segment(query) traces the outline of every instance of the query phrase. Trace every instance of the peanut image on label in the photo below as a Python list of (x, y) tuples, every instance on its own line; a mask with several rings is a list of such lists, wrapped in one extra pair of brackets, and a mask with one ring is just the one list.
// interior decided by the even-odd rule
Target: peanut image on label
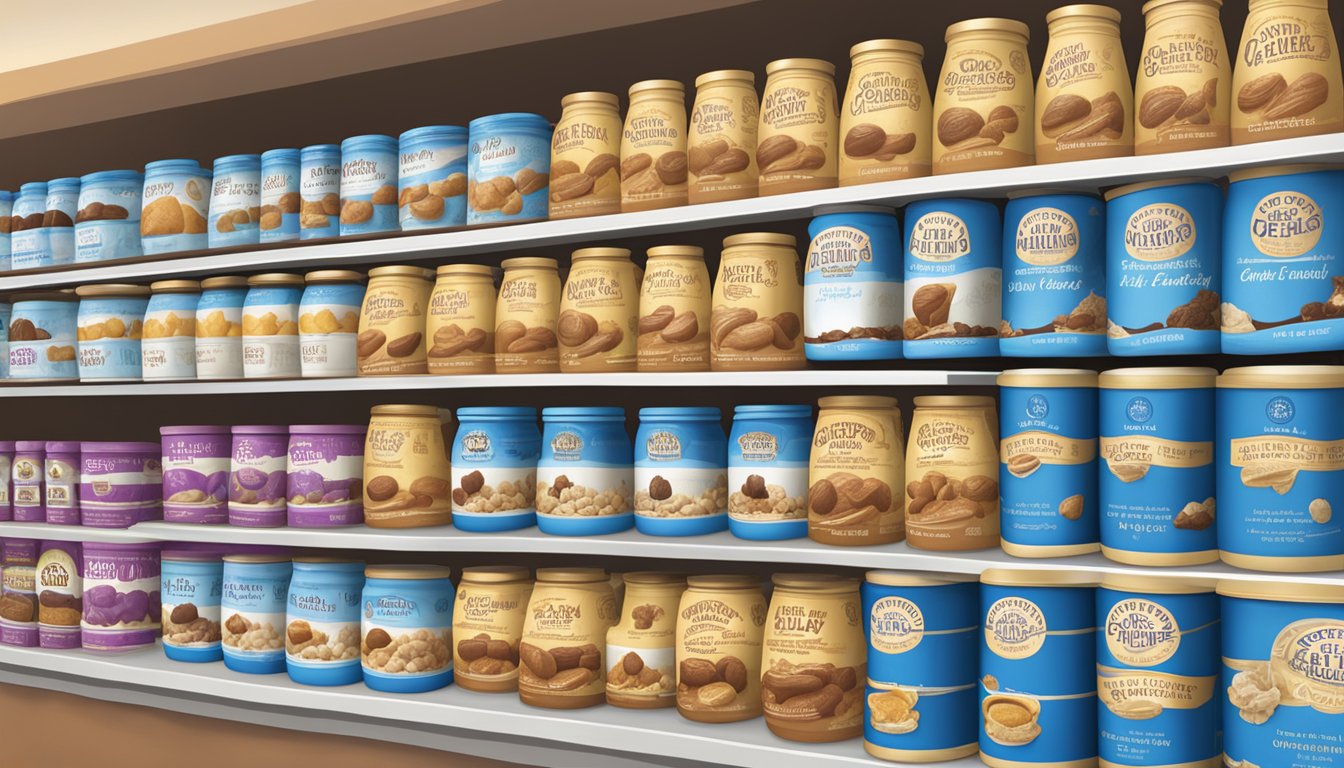
[(1245, 487), (1260, 488), (1272, 488), (1277, 494), (1286, 495), (1294, 485), (1299, 469), (1292, 462), (1273, 460), (1264, 460), (1249, 463), (1241, 469), (1240, 480)]
[(1283, 695), (1275, 683), (1269, 663), (1263, 663), (1253, 669), (1240, 671), (1233, 678), (1227, 690), (1229, 702), (1238, 709), (1239, 715), (1244, 721), (1254, 725), (1259, 725), (1267, 722), (1279, 705)]
[(1028, 697), (995, 694), (986, 698), (982, 706), (985, 732), (996, 743), (1006, 746), (1018, 746), (1030, 743), (1043, 731), (1037, 721), (1040, 711), (1040, 702)]
[(1332, 519), (1332, 508), (1328, 501), (1322, 498), (1318, 498), (1310, 502), (1308, 510), (1313, 521), (1319, 524), (1326, 524)]
[(1128, 462), (1108, 462), (1108, 468), (1117, 478), (1126, 483), (1131, 483), (1139, 480), (1145, 477), (1150, 467), (1148, 463)]
[(1215, 516), (1215, 500), (1212, 496), (1202, 502), (1192, 501), (1186, 504), (1173, 519), (1173, 526), (1178, 529), (1195, 530), (1205, 530), (1213, 524)]
[(1024, 478), (1035, 472), (1041, 465), (1040, 457), (1030, 454), (1018, 454), (1009, 458), (1007, 462), (1007, 467), (1009, 472), (1016, 477)]
[(884, 733), (897, 734), (911, 733), (918, 728), (920, 713), (914, 710), (918, 700), (918, 694), (913, 691), (896, 689), (868, 694), (868, 703), (871, 714), (871, 725), (877, 730)]
[(1058, 510), (1059, 514), (1063, 517), (1069, 520), (1077, 520), (1081, 518), (1084, 507), (1084, 496), (1081, 494), (1076, 494), (1066, 498), (1059, 503)]

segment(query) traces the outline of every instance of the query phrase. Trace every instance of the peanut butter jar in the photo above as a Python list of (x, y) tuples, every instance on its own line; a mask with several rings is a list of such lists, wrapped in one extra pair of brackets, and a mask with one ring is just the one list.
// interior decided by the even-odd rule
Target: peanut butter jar
[(457, 640), (453, 650), (454, 682), (463, 689), (488, 693), (516, 691), (518, 683), (519, 650), (527, 607), (534, 586), (528, 568), (516, 566), (480, 566), (464, 568), (454, 604), (452, 634)]
[(455, 264), (438, 267), (436, 273), (437, 279), (430, 296), (426, 333), (429, 337), (427, 359), (428, 372), (432, 374), (489, 374), (495, 372), (494, 359), (495, 298), (493, 269), (485, 265)]
[(796, 58), (772, 61), (766, 66), (767, 80), (761, 106), (756, 159), (759, 170), (759, 195), (769, 195), (833, 187), (837, 185), (838, 167), (838, 111), (833, 64), (819, 59)]
[(1244, 28), (1233, 78), (1233, 88), (1236, 104), (1231, 110), (1231, 140), (1234, 145), (1277, 139), (1344, 131), (1344, 103), (1340, 61), (1327, 0), (1250, 0), (1249, 13)]
[(621, 211), (620, 160), (622, 128), (618, 96), (604, 92), (580, 92), (567, 95), (561, 99), (562, 115), (554, 130), (551, 145), (549, 218), (554, 220), (615, 213)]
[(932, 107), (923, 69), (924, 47), (908, 40), (883, 40), (861, 42), (850, 49), (852, 67), (840, 111), (841, 152), (839, 158), (839, 186), (923, 176), (930, 174), (932, 148), (930, 142)]
[(358, 371), (360, 376), (422, 374), (428, 373), (425, 338), (425, 330), (434, 273), (429, 269), (410, 266), (377, 267), (369, 271), (369, 282), (361, 307), (356, 348)]
[(1020, 21), (998, 18), (982, 18), (963, 21), (947, 27), (945, 38), (947, 51), (933, 97), (932, 173), (939, 174), (1030, 165), (1034, 162), (1034, 147), (1031, 128), (1035, 109), (1030, 65), (1026, 48), (1030, 29)]
[(1000, 531), (997, 418), (993, 398), (981, 396), (916, 396), (906, 461), (907, 533), (911, 547), (929, 550), (952, 551), (971, 550), (998, 546)]
[(581, 249), (572, 254), (572, 263), (562, 294), (557, 329), (561, 373), (623, 372), (634, 371), (639, 300), (635, 266), (630, 260), (630, 250), (621, 248), (598, 247)]
[(629, 90), (630, 103), (624, 124), (620, 153), (621, 211), (645, 211), (687, 204), (687, 121), (684, 84), (674, 80), (646, 80), (632, 85)]
[(449, 413), (433, 406), (413, 405), (381, 405), (374, 407), (365, 443), (363, 476), (365, 480), (365, 522), (369, 527), (403, 528), (451, 524), (451, 477), (445, 437)]
[(609, 575), (601, 568), (544, 568), (537, 571), (537, 580), (526, 610), (520, 650), (519, 694), (523, 703), (544, 708), (573, 709), (594, 706), (604, 701), (606, 687), (604, 657), (607, 633), (617, 620), (617, 607)]
[(1139, 155), (1226, 146), (1230, 139), (1229, 117), (1231, 80), (1231, 68), (1219, 15), (1221, 0), (1149, 0), (1143, 7), (1146, 32), (1135, 84), (1135, 153)]
[(775, 233), (746, 233), (726, 237), (713, 292), (710, 325), (711, 369), (715, 371), (761, 371), (802, 369), (806, 362), (801, 336), (802, 284), (795, 238), (791, 235)]
[(897, 400), (890, 397), (834, 396), (819, 399), (820, 410), (811, 448), (808, 503), (809, 537), (822, 543), (844, 545), (865, 545), (891, 543), (904, 539), (904, 503), (899, 491), (904, 485), (904, 464), (903, 427)]
[(768, 611), (762, 658), (762, 695), (766, 724), (779, 737), (802, 742), (830, 742), (856, 738), (863, 732), (864, 686), (867, 676), (865, 637), (858, 580), (826, 574), (774, 574), (774, 589)]
[(682, 574), (653, 572), (632, 572), (624, 575), (625, 597), (618, 621), (607, 633), (606, 658), (607, 672), (606, 701), (615, 706), (641, 709), (668, 708), (676, 706), (676, 626), (678, 605), (687, 583)]
[(556, 332), (561, 290), (556, 260), (542, 257), (520, 257), (502, 261), (504, 272), (495, 307), (495, 367), (497, 373), (545, 373), (560, 371)]
[(755, 718), (762, 713), (761, 662), (767, 607), (759, 579), (745, 575), (689, 576), (687, 589), (682, 595), (676, 620), (677, 706), (681, 716), (694, 721), (713, 723), (729, 723)]
[(1069, 5), (1051, 11), (1046, 17), (1049, 33), (1047, 52), (1036, 88), (1036, 162), (1040, 164), (1132, 155), (1134, 146), (1133, 92), (1119, 34), (1120, 12), (1104, 5)]
[(719, 70), (700, 75), (695, 81), (696, 95), (690, 119), (688, 142), (688, 199), (691, 204), (749, 198), (757, 196), (758, 180), (756, 156), (759, 104), (752, 72), (743, 70)]
[(648, 249), (646, 266), (640, 291), (637, 348), (637, 369), (642, 372), (655, 371), (709, 371), (709, 319), (711, 315), (711, 286), (702, 247), (669, 244)]

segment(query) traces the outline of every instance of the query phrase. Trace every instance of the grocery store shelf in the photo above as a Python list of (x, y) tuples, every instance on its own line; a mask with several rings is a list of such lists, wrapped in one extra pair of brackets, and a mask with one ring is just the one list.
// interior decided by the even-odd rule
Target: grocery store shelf
[(0, 292), (116, 280), (133, 281), (165, 276), (194, 276), (263, 269), (268, 270), (347, 266), (433, 258), (448, 262), (488, 253), (523, 250), (547, 245), (593, 243), (612, 238), (674, 233), (710, 227), (746, 226), (810, 216), (817, 207), (840, 204), (867, 203), (902, 204), (915, 199), (950, 196), (999, 197), (1009, 190), (1044, 187), (1090, 190), (1131, 181), (1193, 175), (1220, 176), (1238, 167), (1305, 161), (1320, 163), (1344, 161), (1344, 134), (1332, 134), (1213, 149), (1136, 157), (1113, 158), (936, 176), (658, 210), (488, 228), (389, 237), (381, 239), (298, 244), (223, 253), (210, 253), (14, 275), (0, 277)]
[[(0, 683), (39, 687), (98, 699), (156, 707), (176, 712), (314, 732), (333, 733), (398, 742), (526, 764), (607, 767), (731, 765), (767, 768), (846, 768), (890, 766), (866, 755), (859, 739), (833, 744), (797, 744), (774, 737), (761, 720), (715, 725), (692, 723), (670, 710), (629, 710), (606, 706), (576, 711), (544, 710), (523, 705), (514, 694), (476, 694), (453, 686), (427, 694), (395, 695), (374, 692), (359, 684), (334, 688), (303, 687), (292, 682), (284, 675), (252, 676), (229, 672), (222, 663), (188, 664), (171, 662), (155, 647), (113, 656), (81, 652), (0, 647)], [(948, 768), (970, 768), (981, 764), (974, 757), (939, 764)]]

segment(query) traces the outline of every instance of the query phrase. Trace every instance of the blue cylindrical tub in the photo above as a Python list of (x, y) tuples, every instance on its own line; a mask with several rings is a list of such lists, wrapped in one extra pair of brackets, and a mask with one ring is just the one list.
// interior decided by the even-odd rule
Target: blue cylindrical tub
[(252, 674), (271, 674), (284, 672), (286, 668), (286, 620), (287, 600), (293, 565), (287, 556), (254, 554), (224, 555), (221, 604), (222, 628), (222, 649), (225, 666), (234, 671)]
[(641, 533), (663, 536), (699, 535), (728, 529), (727, 439), (721, 425), (721, 412), (715, 407), (644, 408), (639, 411), (640, 423), (636, 436), (634, 479), (636, 526)]
[(75, 288), (80, 300), (77, 318), (78, 326), (79, 371), (81, 381), (140, 381), (142, 377), (141, 338), (150, 291), (141, 285), (90, 285)]
[(259, 243), (259, 232), (261, 179), (260, 156), (255, 154), (241, 154), (221, 157), (215, 160), (213, 170), (212, 192), (209, 205), (208, 228), (208, 245), (212, 248), (251, 245)]
[(997, 356), (999, 352), (999, 330), (1002, 319), (1002, 227), (998, 206), (986, 201), (953, 198), (917, 201), (905, 209), (906, 231), (903, 351), (906, 358), (919, 359)]
[(810, 452), (815, 423), (812, 405), (737, 405), (734, 411), (728, 450), (728, 491), (729, 529), (736, 537), (751, 540), (778, 540), (806, 537), (808, 533), (807, 504)]
[(399, 138), (399, 222), (402, 230), (462, 226), (466, 224), (467, 198), (467, 130), (460, 126), (426, 126), (402, 133)]
[(339, 236), (340, 194), (342, 170), (340, 146), (332, 144), (305, 146), (300, 153), (300, 193), (299, 236), (301, 240), (334, 237)]
[(221, 633), (221, 597), (223, 589), (223, 564), (219, 554), (210, 551), (165, 549), (162, 553), (161, 580), (161, 598), (163, 602), (163, 650), (169, 659), (186, 662), (208, 662), (222, 660)]
[(341, 143), (340, 216), (340, 236), (357, 235), (397, 230), (398, 145), (396, 139), (383, 135), (368, 135), (348, 138)]
[[(448, 567), (428, 565), (368, 566), (362, 596), (362, 644), (368, 651), (362, 658), (363, 678), (366, 686), (375, 690), (399, 693), (417, 693), (441, 688), (453, 682), (452, 630), (454, 607), (454, 589)], [(409, 646), (416, 649), (409, 659), (401, 649)]]
[(537, 522), (541, 532), (557, 535), (600, 535), (626, 530), (634, 526), (633, 497), (632, 445), (625, 428), (625, 413), (621, 407), (554, 407), (542, 409), (543, 437), (537, 472)]
[(139, 229), (144, 178), (141, 172), (130, 170), (95, 172), (81, 177), (78, 207), (74, 227), (76, 264), (135, 257), (143, 254)]
[(346, 561), (323, 557), (295, 557), (288, 592), (288, 605), (285, 620), (285, 665), (290, 678), (301, 684), (317, 686), (333, 686), (350, 684), (362, 680), (360, 660), (360, 608), (364, 577), (364, 563), (356, 561)]
[(52, 266), (49, 232), (44, 223), (46, 207), (47, 182), (30, 182), (21, 185), (13, 203), (11, 221), (11, 265), (14, 271)]
[(207, 219), (211, 188), (211, 171), (202, 169), (195, 160), (183, 159), (153, 161), (145, 166), (141, 211), (140, 230), (143, 254), (150, 255), (207, 248)]
[(838, 360), (885, 360), (902, 358), (903, 253), (900, 224), (892, 209), (879, 206), (850, 205), (819, 209), (808, 228), (810, 242), (804, 270), (804, 346), (807, 359), (823, 361)]
[(471, 225), (544, 220), (548, 213), (551, 125), (544, 116), (528, 113), (503, 113), (475, 119), (469, 123), (468, 177), (469, 181), (467, 223)]
[(536, 491), (537, 467), (541, 452), (541, 434), (538, 428), (536, 409), (529, 407), (462, 407), (456, 413), (459, 423), (450, 458), (453, 486), (452, 523), (461, 530), (487, 532), (528, 528), (536, 523)]
[(265, 151), (260, 156), (260, 174), (261, 182), (260, 201), (259, 238), (261, 243), (290, 241), (299, 239), (300, 197), (300, 154), (299, 149), (284, 148)]

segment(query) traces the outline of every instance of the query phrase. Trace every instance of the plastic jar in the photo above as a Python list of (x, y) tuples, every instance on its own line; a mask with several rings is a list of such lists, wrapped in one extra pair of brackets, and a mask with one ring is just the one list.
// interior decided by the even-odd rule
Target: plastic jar
[(526, 612), (520, 646), (521, 665), (518, 688), (521, 701), (532, 706), (557, 709), (573, 709), (594, 706), (604, 702), (606, 682), (605, 648), (607, 631), (617, 621), (618, 609), (608, 573), (600, 568), (540, 568)]
[(1050, 765), (1096, 765), (1097, 679), (1094, 575), (1064, 571), (1031, 571), (994, 568), (981, 574), (980, 601), (983, 631), (979, 654), (979, 746), (983, 763), (1010, 768)]
[(202, 380), (243, 379), (242, 334), (242, 310), (247, 291), (247, 278), (236, 276), (211, 277), (201, 281), (202, 292), (197, 305), (195, 352), (197, 379)]
[(250, 379), (298, 378), (301, 374), (301, 360), (298, 322), (299, 318), (299, 305), (303, 291), (303, 278), (296, 274), (268, 273), (249, 277), (247, 281), (249, 288), (243, 304), (242, 325), (242, 352), (244, 377)]
[(303, 277), (306, 284), (300, 300), (298, 326), (301, 371), (304, 378), (354, 376), (356, 372), (356, 336), (358, 329), (360, 308), (365, 294), (364, 276), (358, 272), (343, 270), (322, 270), (308, 273)]
[(152, 294), (147, 305), (142, 328), (141, 353), (142, 375), (145, 380), (168, 381), (192, 380), (196, 378), (195, 325), (201, 286), (195, 280), (167, 280), (150, 283)]
[(122, 544), (87, 541), (82, 544), (83, 616), (81, 624), (81, 639), (84, 650), (105, 651), (124, 651), (154, 645), (161, 632), (161, 574), (159, 545), (155, 543), (139, 544)]
[(804, 537), (808, 533), (807, 509), (809, 454), (814, 428), (811, 405), (739, 405), (735, 407), (728, 452), (729, 528), (735, 537), (750, 540), (779, 540)]
[(621, 208), (623, 212), (653, 210), (687, 204), (687, 125), (684, 84), (675, 80), (645, 80), (633, 84), (629, 90), (629, 104), (624, 122), (621, 145)]
[(18, 522), (41, 523), (46, 522), (44, 485), (45, 475), (45, 441), (21, 441), (14, 442), (15, 450), (12, 468), (13, 494), (13, 521)]
[(287, 610), (287, 600), (292, 571), (292, 562), (287, 556), (266, 554), (230, 554), (223, 556), (223, 583), (221, 596), (222, 636), (222, 652), (225, 666), (232, 671), (253, 674), (272, 674), (286, 670), (286, 637), (284, 633)]
[(1004, 212), (1003, 253), (1004, 263), (1003, 318), (999, 328), (999, 354), (1010, 357), (1044, 357), (1105, 356), (1107, 349), (1105, 209), (1100, 198), (1086, 194), (1036, 190), (1011, 194)]
[(639, 532), (651, 535), (676, 536), (696, 535), (726, 530), (728, 526), (727, 438), (722, 428), (720, 410), (715, 407), (640, 408), (640, 421), (635, 440), (634, 483), (635, 522)]
[(140, 223), (140, 232), (143, 252), (146, 256), (207, 248), (207, 218), (212, 172), (201, 168), (196, 160), (175, 159), (151, 162), (145, 166)]
[[(0, 302), (0, 329), (4, 329), (0, 334), (0, 380), (9, 378), (9, 353), (8, 332), (12, 309), (8, 302)], [(3, 216), (0, 216), (0, 221), (4, 220)], [(0, 261), (1, 268), (4, 262)]]
[(355, 525), (363, 523), (363, 452), (367, 427), (363, 425), (291, 425), (289, 429), (286, 470), (287, 522), (290, 527), (321, 527)]
[(284, 426), (233, 426), (231, 430), (232, 438), (228, 511), (229, 523), (236, 526), (253, 527), (280, 527), (286, 523), (286, 474), (288, 431)]
[(1218, 559), (1215, 501), (1214, 433), (1215, 429), (1214, 386), (1216, 371), (1204, 368), (1136, 368), (1102, 372), (1099, 378), (1100, 429), (1099, 506), (1102, 553), (1110, 559), (1130, 564), (1166, 566), (1204, 564)]
[(905, 538), (903, 497), (905, 462), (902, 419), (896, 398), (865, 396), (832, 396), (819, 399), (820, 411), (812, 441), (809, 463), (808, 513), (810, 538), (825, 544), (852, 546), (895, 543)]
[(767, 78), (762, 96), (757, 135), (756, 159), (759, 167), (759, 195), (769, 195), (834, 187), (837, 183), (838, 167), (838, 127), (839, 117), (833, 63), (818, 59), (792, 58), (772, 61), (765, 66)]
[(1096, 594), (1097, 668), (1099, 748), (1101, 765), (1113, 766), (1187, 765), (1216, 768), (1219, 761), (1219, 708), (1217, 678), (1222, 667), (1219, 649), (1219, 604), (1211, 586), (1167, 578), (1106, 574)]
[(356, 353), (358, 372), (360, 376), (424, 374), (428, 372), (425, 333), (435, 272), (425, 268), (410, 266), (387, 266), (370, 269), (368, 287), (360, 310)]
[(591, 407), (553, 408), (542, 409), (543, 431), (542, 450), (537, 469), (537, 520), (541, 532), (556, 535), (600, 535), (626, 530), (634, 526), (633, 499), (632, 445), (625, 429), (625, 412), (621, 407)]
[(1333, 506), (1344, 508), (1344, 464), (1337, 450), (1344, 440), (1344, 415), (1336, 406), (1344, 392), (1344, 366), (1261, 366), (1229, 369), (1217, 378), (1217, 541), (1223, 561), (1237, 567), (1277, 572), (1344, 571), (1344, 523), (1333, 515)]
[(260, 155), (260, 176), (261, 180), (260, 197), (259, 242), (268, 243), (297, 240), (299, 236), (300, 198), (300, 153), (298, 149), (282, 148), (265, 151)]
[(460, 126), (427, 126), (402, 133), (399, 138), (399, 222), (402, 230), (464, 226), (466, 221), (467, 163), (467, 130)]
[(904, 307), (905, 313), (903, 354), (912, 359), (981, 357), (999, 355), (999, 329), (1002, 319), (1002, 229), (997, 205), (979, 200), (949, 198), (914, 202), (905, 209), (906, 230)]
[(676, 627), (677, 709), (688, 720), (710, 723), (727, 723), (752, 719), (762, 714), (762, 654), (767, 606), (759, 578), (747, 575), (700, 575), (689, 577), (676, 614)]
[(164, 653), (170, 660), (186, 662), (210, 662), (222, 660), (223, 655), (221, 645), (221, 599), (223, 584), (223, 563), (219, 554), (209, 551), (164, 549), (161, 560), (162, 632)]
[(572, 252), (570, 269), (563, 289), (557, 323), (560, 369), (564, 373), (632, 372), (635, 368), (636, 339), (639, 315), (639, 281), (628, 249), (599, 247), (582, 249)]
[(12, 379), (47, 381), (73, 381), (78, 379), (77, 345), (77, 326), (78, 298), (74, 293), (62, 292), (17, 294), (11, 297), (13, 308), (8, 328), (9, 366), (8, 377)]
[(77, 214), (80, 189), (80, 179), (71, 177), (49, 180), (43, 224), (48, 233), (51, 261), (50, 266), (58, 266), (69, 265), (75, 262), (74, 220)]
[(96, 528), (128, 528), (136, 523), (161, 519), (163, 515), (163, 477), (161, 444), (153, 442), (81, 442), (79, 446), (80, 455), (79, 494), (80, 525)]
[(396, 139), (383, 135), (367, 135), (348, 138), (341, 143), (340, 210), (340, 236), (360, 235), (398, 230), (397, 200), (398, 196), (398, 147)]
[(561, 291), (557, 264), (554, 259), (538, 257), (520, 257), (502, 261), (503, 274), (495, 310), (495, 365), (497, 373), (537, 373), (560, 372), (556, 333)]
[(15, 441), (0, 441), (0, 522), (13, 520), (13, 467), (15, 455)]
[(0, 605), (4, 606), (0, 616), (0, 644), (21, 647), (39, 647), (40, 635), (39, 618), (40, 604), (36, 589), (36, 565), (39, 555), (39, 541), (7, 538), (0, 545), (4, 548), (0, 561), (4, 562), (0, 581)]
[(752, 72), (744, 70), (718, 70), (701, 74), (695, 79), (696, 94), (690, 117), (687, 144), (688, 202), (692, 204), (754, 198), (758, 192), (756, 156), (759, 104)]
[(842, 141), (839, 159), (839, 186), (929, 176), (931, 159), (930, 98), (923, 67), (924, 46), (905, 40), (879, 39), (859, 43), (849, 49), (852, 67), (840, 111), (839, 131)]
[(711, 286), (702, 248), (688, 245), (669, 245), (650, 248), (639, 294), (639, 315), (637, 324), (636, 363), (638, 371), (709, 371)]
[(230, 449), (229, 428), (221, 426), (167, 426), (161, 428), (163, 516), (165, 521), (204, 524), (223, 524), (228, 522), (227, 500), (229, 495)]
[(622, 127), (618, 96), (603, 92), (581, 92), (565, 95), (561, 101), (562, 113), (551, 139), (550, 172), (553, 181), (549, 206), (549, 218), (555, 220), (620, 212), (620, 155)]
[(1019, 20), (999, 18), (975, 18), (952, 24), (945, 31), (946, 52), (933, 103), (932, 173), (937, 174), (1005, 168), (1034, 164), (1035, 152), (1031, 124), (1034, 111), (1034, 90), (1027, 48), (1030, 28)]
[(1015, 557), (1051, 557), (1076, 555), (1099, 551), (1097, 432), (1097, 373), (1088, 370), (1066, 369), (1022, 369), (1004, 372), (998, 378), (1000, 403), (999, 478), (1003, 551)]
[(912, 548), (958, 552), (1000, 545), (999, 445), (998, 422), (993, 398), (978, 396), (916, 396), (906, 461), (906, 505), (907, 537)]
[[(362, 656), (362, 672), (365, 685), (374, 690), (402, 693), (416, 693), (439, 689), (453, 682), (452, 623), (454, 612), (454, 589), (448, 567), (429, 565), (386, 565), (366, 567), (362, 597), (364, 608), (361, 624), (362, 646), (368, 649)], [(413, 647), (414, 655), (408, 658), (402, 648)]]
[(957, 574), (929, 574), (898, 571), (868, 571), (861, 589), (864, 632), (868, 641), (866, 697), (864, 707), (864, 748), (870, 755), (893, 762), (935, 762), (960, 758), (976, 753), (975, 653), (980, 631), (976, 577)]
[(1049, 34), (1047, 50), (1036, 85), (1036, 162), (1040, 164), (1132, 155), (1134, 146), (1134, 117), (1133, 94), (1119, 29), (1120, 11), (1099, 5), (1069, 5), (1050, 11), (1046, 17)]
[(676, 625), (680, 600), (686, 588), (686, 579), (682, 574), (654, 572), (632, 572), (624, 574), (625, 593), (621, 615), (606, 635), (606, 659), (607, 663), (606, 702), (614, 706), (636, 709), (670, 708), (676, 706)]
[(797, 370), (805, 366), (802, 332), (803, 292), (795, 239), (792, 235), (773, 233), (746, 233), (726, 237), (713, 289), (713, 309), (710, 321), (711, 343), (711, 368), (715, 371), (762, 371)]
[(1142, 5), (1146, 29), (1135, 84), (1135, 153), (1139, 155), (1227, 146), (1230, 140), (1230, 112), (1232, 69), (1219, 16), (1220, 0), (1163, 0)]
[(74, 219), (75, 263), (87, 263), (137, 257), (143, 254), (139, 229), (144, 178), (141, 172), (130, 170), (94, 172), (81, 177), (77, 212)]
[(285, 664), (289, 677), (300, 684), (319, 686), (347, 685), (361, 680), (361, 594), (364, 584), (364, 563), (323, 557), (295, 557), (288, 592), (288, 602), (285, 618)]
[(1106, 257), (1108, 328), (1107, 348), (1111, 355), (1203, 354), (1219, 352), (1220, 272), (1223, 202), (1221, 189), (1208, 179), (1178, 179), (1137, 183), (1107, 191)]
[(1232, 144), (1243, 144), (1285, 138), (1338, 132), (1344, 129), (1344, 81), (1327, 0), (1251, 0), (1242, 35), (1232, 82), (1238, 107), (1231, 112)]
[(433, 406), (411, 405), (380, 405), (373, 408), (364, 450), (364, 507), (366, 524), (372, 527), (400, 528), (445, 525), (451, 522), (451, 502), (452, 478), (444, 435), (449, 414)]
[[(14, 193), (4, 190), (0, 190), (0, 272), (7, 272), (12, 269), (11, 260), (11, 236), (15, 226), (12, 218), (12, 212), (14, 201)], [(4, 373), (1, 368), (0, 373)]]
[(61, 525), (80, 525), (80, 512), (79, 493), (81, 468), (80, 443), (76, 441), (49, 441), (45, 444), (44, 469), (45, 523)]
[(463, 569), (457, 599), (453, 602), (452, 637), (459, 638), (453, 649), (454, 682), (462, 689), (480, 692), (511, 692), (517, 690), (519, 673), (519, 646), (533, 585), (529, 570), (520, 566), (476, 566)]
[(472, 120), (469, 124), (468, 193), (467, 225), (514, 223), (546, 219), (549, 191), (551, 124), (544, 116), (528, 113), (503, 113)]
[(52, 261), (49, 231), (44, 224), (47, 194), (47, 182), (29, 182), (21, 186), (12, 206), (11, 229), (11, 269), (22, 270), (52, 266)]
[(322, 144), (305, 147), (300, 151), (300, 174), (299, 187), (300, 197), (299, 236), (301, 240), (334, 237), (339, 236), (339, 216), (341, 212), (341, 188), (342, 162), (341, 147), (333, 144)]
[(43, 541), (34, 571), (34, 592), (38, 599), (38, 645), (42, 648), (62, 650), (80, 648), (82, 611), (83, 581), (81, 575), (81, 544), (73, 542)]
[(258, 243), (261, 199), (261, 156), (254, 154), (241, 154), (221, 157), (215, 160), (207, 230), (209, 248), (254, 245)]
[(426, 330), (428, 351), (427, 367), (429, 373), (439, 375), (462, 374), (489, 374), (495, 372), (494, 355), (495, 307), (494, 269), (483, 265), (461, 264), (439, 266), (429, 302)]
[(810, 240), (804, 272), (804, 336), (806, 357), (811, 360), (886, 360), (902, 358), (903, 263), (900, 225), (892, 209), (880, 206), (849, 205), (819, 208), (808, 228)]
[(130, 285), (90, 285), (76, 287), (75, 292), (80, 298), (77, 320), (78, 361), (81, 381), (140, 381), (142, 376), (141, 339), (150, 290), (142, 286)]
[(461, 530), (484, 532), (528, 528), (535, 524), (537, 466), (541, 449), (541, 435), (537, 425), (536, 409), (529, 407), (462, 407), (456, 412), (459, 423), (451, 453), (453, 524)]

